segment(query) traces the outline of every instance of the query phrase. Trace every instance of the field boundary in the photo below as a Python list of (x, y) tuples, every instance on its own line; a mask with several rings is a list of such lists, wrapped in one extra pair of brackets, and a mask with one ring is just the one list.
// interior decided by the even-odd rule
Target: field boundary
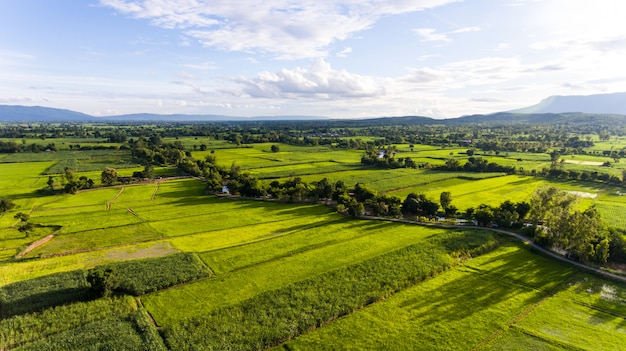
[(105, 204), (106, 211), (109, 211), (112, 203), (122, 194), (125, 189), (124, 185), (123, 187), (122, 185), (118, 193), (116, 195), (115, 194), (111, 200), (107, 201), (106, 206)]
[(24, 250), (18, 253), (15, 257), (16, 259), (20, 259), (31, 251), (40, 246), (43, 245), (54, 238), (56, 233), (58, 232), (58, 230), (53, 233), (48, 235), (43, 238), (36, 241), (27, 246)]

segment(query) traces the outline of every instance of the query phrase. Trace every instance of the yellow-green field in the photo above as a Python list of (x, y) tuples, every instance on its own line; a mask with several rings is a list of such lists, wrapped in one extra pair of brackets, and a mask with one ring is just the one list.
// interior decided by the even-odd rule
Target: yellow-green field
[[(467, 350), (542, 349), (619, 350), (626, 342), (626, 286), (590, 275), (570, 265), (540, 255), (512, 239), (486, 230), (434, 228), (386, 221), (367, 221), (345, 217), (325, 206), (236, 199), (206, 195), (204, 182), (197, 179), (158, 179), (140, 184), (100, 187), (98, 169), (79, 173), (96, 179), (97, 188), (79, 191), (76, 195), (43, 192), (50, 169), (59, 161), (0, 163), (0, 197), (12, 198), (17, 206), (0, 216), (0, 349), (37, 348), (40, 342), (57, 338), (80, 338), (81, 330), (103, 330), (103, 338), (116, 339), (104, 331), (108, 320), (80, 319), (78, 312), (96, 308), (111, 310), (117, 321), (109, 323), (138, 341), (147, 340), (144, 331), (163, 348), (177, 349), (185, 329), (191, 338), (202, 339), (205, 329), (227, 338), (245, 336), (237, 328), (258, 317), (258, 328), (269, 337), (248, 345), (248, 349), (276, 347), (292, 350), (383, 349), (387, 350), (432, 349)], [(331, 182), (344, 181), (349, 188), (360, 182), (380, 193), (404, 199), (409, 193), (421, 193), (438, 202), (441, 191), (451, 191), (453, 205), (462, 210), (484, 204), (495, 206), (506, 200), (527, 202), (535, 189), (547, 183), (587, 196), (580, 206), (596, 205), (607, 222), (626, 229), (623, 213), (626, 203), (620, 187), (499, 173), (443, 172), (430, 169), (371, 169), (360, 166), (362, 151), (280, 145), (280, 152), (272, 153), (270, 143), (237, 148), (203, 138), (180, 138), (185, 145), (207, 145), (207, 151), (191, 152), (196, 157), (212, 155), (226, 168), (233, 163), (268, 182), (297, 176), (310, 183), (327, 177)], [(66, 274), (111, 263), (163, 257), (182, 252), (193, 256), (211, 274), (139, 296), (76, 302), (14, 316), (1, 314), (10, 298), (3, 289), (57, 274)], [(415, 145), (414, 150), (398, 145), (401, 156), (443, 162), (450, 157), (465, 159), (465, 149)], [(28, 237), (17, 230), (17, 212), (27, 212), (36, 228)], [(54, 233), (54, 237), (17, 259), (29, 244)], [(272, 313), (287, 309), (298, 316), (288, 322)], [(524, 163), (542, 165), (546, 155), (524, 158)], [(400, 283), (383, 280), (400, 272), (408, 278)], [(494, 162), (500, 157), (513, 164), (520, 155), (490, 156)], [(214, 347), (215, 338), (193, 346), (198, 349)], [(368, 291), (350, 294), (368, 283), (379, 284)], [(32, 295), (45, 300), (53, 293), (32, 291)], [(294, 323), (286, 331), (273, 325), (279, 323)], [(119, 169), (125, 175), (143, 167)], [(76, 317), (64, 327), (62, 316)], [(15, 336), (14, 330), (28, 330), (28, 335)], [(420, 269), (425, 271), (419, 279), (411, 274)]]

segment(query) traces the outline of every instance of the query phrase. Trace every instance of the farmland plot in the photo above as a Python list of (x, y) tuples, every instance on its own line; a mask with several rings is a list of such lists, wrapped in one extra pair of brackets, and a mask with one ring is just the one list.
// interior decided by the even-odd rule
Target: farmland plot
[(415, 350), (461, 350), (480, 349), (491, 337), (534, 305), (540, 302), (575, 272), (572, 268), (531, 253), (518, 244), (509, 243), (491, 252), (475, 258), (460, 266), (382, 301), (335, 321), (324, 327), (302, 335), (284, 345), (287, 350), (325, 350), (354, 348), (358, 349)]

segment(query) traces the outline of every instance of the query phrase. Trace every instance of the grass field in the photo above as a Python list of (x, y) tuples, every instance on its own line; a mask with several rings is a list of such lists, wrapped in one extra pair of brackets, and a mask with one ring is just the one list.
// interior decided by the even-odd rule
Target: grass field
[[(412, 244), (443, 231), (439, 229), (417, 228), (412, 226), (387, 223), (348, 221), (339, 221), (331, 218), (329, 222), (319, 224), (290, 235), (298, 234), (301, 238), (307, 238), (311, 235), (318, 235), (311, 246), (307, 240), (302, 240), (296, 245), (283, 247), (288, 239), (280, 237), (263, 242), (274, 253), (249, 257), (256, 250), (252, 244), (243, 249), (237, 248), (237, 255), (249, 256), (243, 267), (225, 275), (151, 295), (144, 299), (144, 304), (161, 326), (173, 321), (194, 316), (217, 308), (244, 300), (262, 292), (280, 287), (296, 281), (388, 252)], [(225, 272), (235, 269), (241, 263), (221, 264), (215, 270)], [(210, 263), (215, 260), (213, 252), (200, 255), (213, 268)]]
[(459, 179), (452, 179), (448, 180), (405, 189), (401, 191), (393, 192), (393, 195), (403, 199), (410, 193), (422, 193), (437, 202), (442, 191), (449, 191), (452, 195), (452, 204), (461, 209), (471, 207), (475, 207), (481, 204), (487, 204), (493, 206), (497, 206), (506, 199), (513, 202), (528, 201), (530, 197), (536, 188), (546, 183), (544, 179), (524, 176), (511, 175), (506, 176), (475, 180)]
[[(462, 231), (381, 221), (359, 221), (336, 213), (322, 205), (240, 200), (205, 195), (205, 183), (195, 179), (162, 180), (140, 184), (98, 188), (70, 194), (45, 195), (37, 191), (46, 187), (48, 173), (57, 173), (64, 165), (74, 165), (99, 185), (100, 172), (105, 165), (116, 165), (118, 161), (127, 162), (123, 152), (65, 150), (65, 145), (87, 141), (65, 139), (62, 150), (54, 153), (0, 155), (0, 196), (15, 199), (16, 207), (0, 216), (0, 286), (117, 262), (167, 256), (182, 252), (192, 256), (208, 272), (193, 283), (181, 283), (137, 298), (98, 300), (70, 304), (0, 320), (0, 350), (24, 342), (24, 349), (48, 349), (67, 344), (68, 350), (85, 348), (80, 340), (91, 340), (86, 335), (127, 341), (148, 349), (146, 335), (158, 339), (156, 349), (162, 349), (162, 340), (144, 309), (168, 333), (219, 311), (237, 311), (244, 307), (244, 313), (265, 314), (265, 311), (251, 311), (246, 303), (321, 281), (343, 272), (348, 287), (355, 287), (369, 279), (368, 275), (356, 278), (344, 273), (373, 263), (376, 269), (389, 269), (389, 273), (398, 267), (386, 267), (384, 259), (407, 251), (417, 265), (439, 258), (441, 266), (421, 280), (393, 289), (393, 282), (370, 291), (389, 291), (382, 295), (363, 293), (364, 303), (357, 303), (349, 310), (308, 325), (302, 334), (278, 347), (289, 350), (385, 349), (501, 350), (503, 349), (582, 349), (582, 350), (618, 350), (626, 341), (626, 286), (583, 273), (566, 264), (530, 252), (526, 246), (485, 231), (469, 233), (494, 245), (496, 240), (504, 243), (493, 251), (471, 258), (469, 255), (442, 256), (442, 252), (454, 251)], [(626, 197), (619, 194), (624, 189), (598, 183), (560, 181), (502, 173), (439, 172), (427, 169), (365, 169), (360, 166), (361, 151), (279, 144), (280, 152), (271, 152), (271, 144), (257, 144), (251, 148), (195, 136), (177, 139), (191, 148), (207, 145), (207, 151), (191, 151), (197, 159), (213, 154), (219, 163), (228, 168), (235, 161), (241, 168), (269, 183), (273, 179), (283, 180), (298, 176), (309, 183), (327, 177), (331, 182), (344, 181), (349, 188), (360, 182), (377, 191), (403, 199), (412, 192), (424, 194), (438, 203), (441, 191), (452, 192), (452, 204), (462, 210), (484, 203), (495, 206), (506, 200), (527, 202), (535, 188), (549, 183), (568, 191), (596, 195), (581, 202), (582, 208), (595, 204), (608, 224), (626, 228)], [(442, 164), (448, 158), (466, 159), (465, 148), (449, 148), (416, 144), (412, 152), (407, 145), (398, 145), (398, 156)], [(494, 162), (526, 168), (550, 162), (547, 154), (478, 155)], [(17, 230), (18, 221), (13, 217), (19, 211), (29, 213), (32, 223), (38, 225), (28, 238)], [(56, 235), (49, 241), (30, 251), (23, 259), (13, 259), (27, 245), (53, 232)], [(111, 318), (96, 320), (76, 312), (99, 308)], [(119, 162), (119, 174), (129, 175), (143, 167)], [(324, 292), (319, 286), (303, 294), (303, 301), (314, 300)], [(73, 315), (66, 327), (53, 321), (55, 313)], [(10, 331), (22, 325), (30, 331), (21, 334)], [(592, 156), (573, 158), (582, 162), (595, 160)], [(329, 311), (335, 308), (331, 299), (324, 302)], [(172, 168), (159, 168), (163, 174), (176, 171)], [(574, 163), (563, 167), (584, 167)]]
[(494, 251), (474, 259), (450, 271), (387, 299), (285, 343), (284, 350), (378, 349), (393, 350), (469, 350), (550, 349), (620, 350), (626, 341), (624, 330), (626, 291), (623, 285), (612, 283), (596, 277), (580, 273), (568, 266), (533, 254), (519, 244), (509, 243)]

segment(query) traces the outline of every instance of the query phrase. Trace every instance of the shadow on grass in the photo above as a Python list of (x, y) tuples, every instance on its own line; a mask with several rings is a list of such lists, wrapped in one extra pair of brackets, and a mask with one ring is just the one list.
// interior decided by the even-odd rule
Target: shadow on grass
[(89, 285), (86, 280), (84, 270), (73, 271), (53, 274), (38, 278), (22, 281), (4, 286), (0, 288), (0, 318), (4, 319), (21, 314), (39, 311), (50, 307), (67, 304), (78, 301), (84, 301), (95, 298), (89, 289)]
[[(536, 302), (550, 293), (543, 289), (555, 283), (559, 284), (571, 275), (571, 271), (566, 274), (564, 272), (547, 268), (535, 260), (528, 260), (528, 254), (522, 250), (498, 255), (491, 260), (480, 264), (485, 267), (497, 262), (498, 265), (490, 269), (465, 270), (460, 277), (405, 302), (401, 307), (419, 312), (414, 318), (425, 324), (454, 322), (468, 318), (487, 309), (500, 309), (499, 305), (507, 306), (506, 300), (519, 299), (522, 294), (531, 293), (520, 302), (520, 309)], [(534, 283), (538, 275), (552, 277), (543, 283)]]

